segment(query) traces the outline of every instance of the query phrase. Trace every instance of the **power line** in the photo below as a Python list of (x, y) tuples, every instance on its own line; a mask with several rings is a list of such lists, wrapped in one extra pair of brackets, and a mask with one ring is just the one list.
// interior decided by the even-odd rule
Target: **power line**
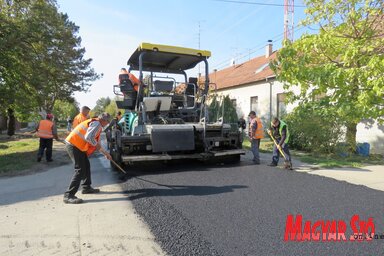
[[(241, 60), (250, 55), (265, 48), (265, 43), (261, 43), (263, 44), (258, 44), (258, 45), (250, 49), (246, 49), (249, 51), (242, 53), (240, 53), (238, 58), (237, 59), (237, 60)], [(229, 62), (231, 58), (229, 59), (227, 59), (219, 63), (212, 67), (213, 68), (215, 69), (219, 69), (228, 65), (227, 63)], [(284, 35), (284, 33), (280, 33), (272, 37), (271, 40), (273, 40), (273, 42), (276, 42), (283, 39)], [(294, 29), (295, 33), (296, 32), (303, 29), (308, 26), (303, 26), (297, 25)]]
[[(266, 3), (254, 2), (242, 1), (226, 0), (213, 0), (211, 1), (224, 2), (230, 3), (245, 4), (260, 5), (269, 6), (273, 6), (284, 7), (284, 4), (280, 4)], [(293, 7), (303, 8), (307, 7), (304, 5), (293, 5)]]

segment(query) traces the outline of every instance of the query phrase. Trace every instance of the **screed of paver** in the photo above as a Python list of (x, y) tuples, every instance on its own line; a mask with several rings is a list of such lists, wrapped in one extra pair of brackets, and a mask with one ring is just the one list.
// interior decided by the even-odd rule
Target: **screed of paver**
[(67, 205), (62, 202), (62, 195), (42, 198), (35, 200), (0, 206), (1, 215), (0, 220), (0, 255), (152, 255), (165, 255), (160, 246), (154, 242), (154, 238), (146, 226), (135, 213), (131, 203), (127, 200), (125, 195), (115, 185), (103, 186), (101, 194), (87, 195), (81, 195), (86, 203), (79, 205)]

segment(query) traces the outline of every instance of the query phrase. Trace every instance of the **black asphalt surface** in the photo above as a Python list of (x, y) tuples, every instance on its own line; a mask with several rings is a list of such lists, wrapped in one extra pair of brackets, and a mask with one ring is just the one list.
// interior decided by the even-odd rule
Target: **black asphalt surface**
[(302, 214), (303, 220), (309, 220), (313, 223), (318, 220), (343, 220), (347, 225), (346, 238), (353, 234), (350, 224), (350, 218), (357, 213), (362, 221), (372, 217), (375, 225), (375, 234), (384, 235), (384, 192), (378, 191), (361, 186), (354, 185), (324, 177), (262, 165), (257, 166), (246, 160), (237, 165), (206, 165), (197, 162), (187, 161), (170, 165), (154, 164), (142, 167), (134, 167), (128, 168), (131, 178), (122, 184), (130, 201), (134, 204), (136, 210), (148, 224), (162, 247), (171, 255), (295, 255), (384, 255), (384, 239), (357, 242), (353, 241), (342, 242), (312, 241), (308, 242), (284, 241), (286, 219), (288, 214)]

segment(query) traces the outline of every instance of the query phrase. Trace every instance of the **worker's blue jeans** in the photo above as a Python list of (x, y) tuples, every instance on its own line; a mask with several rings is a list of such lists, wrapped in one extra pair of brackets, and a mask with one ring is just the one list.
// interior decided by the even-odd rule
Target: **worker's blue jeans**
[[(278, 164), (279, 160), (280, 152), (277, 147), (278, 146), (274, 145), (273, 152), (272, 162), (276, 164)], [(286, 145), (284, 142), (282, 146), (281, 145), (282, 150), (284, 153), (288, 161), (291, 162), (291, 158), (287, 143)], [(279, 141), (276, 142), (279, 143)]]
[(260, 143), (260, 139), (252, 139), (251, 142), (251, 150), (253, 154), (253, 161), (256, 163), (260, 163), (259, 149)]

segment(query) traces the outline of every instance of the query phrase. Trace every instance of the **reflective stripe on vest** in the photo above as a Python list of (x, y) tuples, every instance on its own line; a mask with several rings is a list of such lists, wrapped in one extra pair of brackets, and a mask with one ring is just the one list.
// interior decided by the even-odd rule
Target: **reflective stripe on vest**
[(43, 138), (50, 139), (54, 137), (52, 132), (53, 122), (49, 120), (41, 120), (39, 124), (38, 130), (37, 132), (37, 136), (41, 138)]
[(284, 142), (286, 145), (289, 141), (290, 135), (287, 124), (284, 121), (280, 120), (280, 124), (279, 131), (280, 136), (282, 136), (282, 131), (285, 125), (286, 129), (286, 138)]
[(260, 139), (264, 138), (264, 134), (262, 122), (261, 122), (260, 118), (255, 117), (255, 118), (251, 120), (250, 127), (251, 132), (252, 134), (252, 130), (251, 130), (255, 122), (257, 122), (257, 128), (255, 132), (252, 137), (254, 139)]
[[(66, 139), (69, 142), (74, 146), (80, 150), (80, 151), (87, 152), (90, 146), (92, 146), (87, 140), (86, 142), (85, 135), (86, 133), (90, 123), (94, 121), (98, 121), (97, 117), (96, 119), (89, 119), (83, 122), (76, 126), (76, 128), (70, 133)], [(101, 129), (99, 133), (99, 134), (96, 135), (96, 139), (100, 138)]]
[[(96, 146), (94, 146), (90, 144), (89, 143), (88, 149), (86, 153), (88, 157), (93, 154), (93, 153), (96, 149)], [(98, 140), (99, 142), (100, 135), (99, 133), (95, 138), (97, 142)]]

